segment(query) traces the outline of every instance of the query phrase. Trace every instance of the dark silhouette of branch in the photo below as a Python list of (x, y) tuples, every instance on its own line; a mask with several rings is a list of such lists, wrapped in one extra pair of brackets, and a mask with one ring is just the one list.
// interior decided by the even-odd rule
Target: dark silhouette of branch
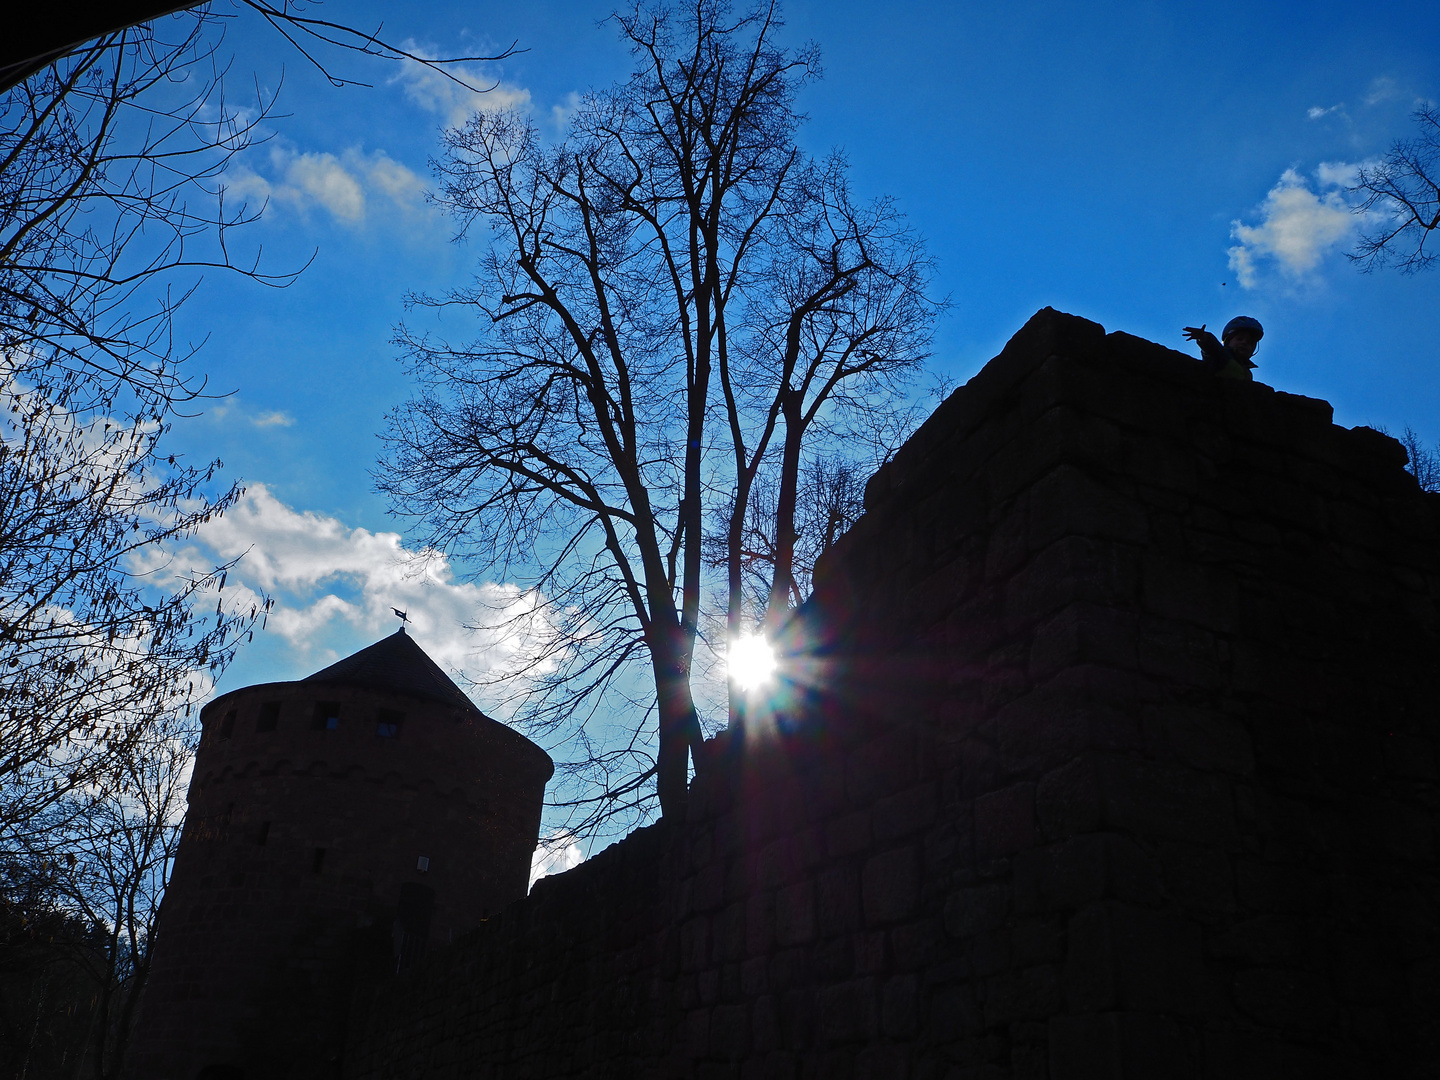
[(1393, 264), (1405, 275), (1432, 268), (1438, 255), (1425, 247), (1440, 224), (1440, 107), (1425, 105), (1413, 114), (1419, 131), (1415, 137), (1397, 141), (1383, 160), (1375, 165), (1362, 167), (1352, 191), (1364, 197), (1355, 209), (1366, 216), (1368, 227), (1349, 257), (1364, 273)]

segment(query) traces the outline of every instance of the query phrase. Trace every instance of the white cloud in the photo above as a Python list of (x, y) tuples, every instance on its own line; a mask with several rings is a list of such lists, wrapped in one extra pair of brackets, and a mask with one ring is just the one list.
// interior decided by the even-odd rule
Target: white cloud
[[(448, 127), (459, 127), (473, 114), (481, 112), (491, 113), (512, 109), (527, 111), (532, 108), (532, 98), (529, 90), (493, 77), (476, 65), (446, 65), (444, 71), (405, 59), (390, 80), (402, 86), (407, 97), (422, 109), (440, 116)], [(408, 51), (419, 54), (433, 53), (410, 40), (402, 44)]]
[(250, 163), (248, 158), (228, 171), (223, 179), (227, 198), (278, 205), (303, 215), (321, 209), (339, 222), (356, 227), (364, 222), (376, 199), (393, 211), (413, 214), (423, 203), (424, 183), (412, 170), (378, 150), (367, 153), (353, 147), (338, 156), (327, 152), (300, 152), (285, 144), (271, 144), (263, 172)]
[(294, 425), (295, 421), (289, 414), (278, 410), (261, 414), (252, 418), (251, 423), (257, 427), (267, 427), (278, 426), (289, 427)]
[(585, 855), (578, 838), (573, 833), (563, 830), (556, 830), (543, 837), (533, 853), (529, 885), (533, 886), (540, 878), (570, 870), (584, 861)]
[(1318, 190), (1313, 190), (1305, 178), (1293, 169), (1286, 169), (1276, 186), (1270, 190), (1260, 208), (1261, 220), (1258, 225), (1247, 225), (1236, 219), (1232, 224), (1232, 237), (1240, 243), (1228, 249), (1229, 262), (1243, 288), (1255, 288), (1262, 266), (1273, 262), (1286, 277), (1296, 281), (1314, 272), (1327, 253), (1350, 238), (1358, 222), (1344, 196), (1346, 178), (1353, 176), (1355, 166), (1342, 163), (1326, 163), (1317, 171)]
[(1364, 103), (1371, 106), (1399, 98), (1402, 94), (1395, 80), (1388, 76), (1381, 76), (1372, 80), (1364, 99)]
[(1356, 184), (1361, 165), (1356, 163), (1342, 162), (1322, 162), (1316, 169), (1316, 178), (1321, 188), (1350, 188)]
[(529, 650), (531, 633), (544, 627), (535, 597), (512, 585), (458, 581), (445, 556), (406, 548), (399, 533), (350, 528), (332, 516), (295, 510), (279, 501), (263, 484), (253, 484), (237, 505), (202, 528), (190, 547), (173, 558), (160, 552), (152, 557), (155, 571), (177, 576), (190, 566), (208, 566), (240, 557), (223, 595), (227, 609), (245, 610), (264, 593), (276, 598), (266, 630), (281, 636), (298, 656), (317, 668), (338, 658), (326, 641), (359, 633), (376, 638), (394, 631), (393, 607), (407, 612), (412, 631), (429, 655), (445, 669), (472, 679), (491, 678), (520, 667)]
[(568, 124), (571, 119), (579, 109), (581, 101), (579, 94), (572, 91), (566, 97), (562, 103), (552, 106), (551, 113), (551, 119), (554, 126), (557, 130), (563, 130)]
[(1327, 115), (1342, 111), (1344, 107), (1344, 102), (1327, 107), (1313, 106), (1307, 110), (1307, 118), (1311, 120), (1317, 120), (1322, 118)]

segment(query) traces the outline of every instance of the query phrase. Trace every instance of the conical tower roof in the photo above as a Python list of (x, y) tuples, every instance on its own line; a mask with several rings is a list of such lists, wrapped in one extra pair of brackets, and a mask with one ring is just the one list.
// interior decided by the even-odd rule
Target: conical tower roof
[(463, 692), (405, 631), (403, 625), (397, 632), (302, 680), (306, 682), (348, 682), (438, 699), (467, 710), (479, 711)]

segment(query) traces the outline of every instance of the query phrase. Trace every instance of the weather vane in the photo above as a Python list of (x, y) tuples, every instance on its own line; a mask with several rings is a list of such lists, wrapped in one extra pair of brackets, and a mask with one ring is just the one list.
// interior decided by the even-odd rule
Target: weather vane
[(402, 620), (402, 624), (411, 621), (408, 616), (408, 613), (397, 608), (392, 607), (393, 613)]

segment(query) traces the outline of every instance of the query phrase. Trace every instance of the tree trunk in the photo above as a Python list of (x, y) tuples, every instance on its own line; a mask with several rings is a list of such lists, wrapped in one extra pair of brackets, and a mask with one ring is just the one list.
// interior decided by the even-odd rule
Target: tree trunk
[(657, 757), (657, 792), (663, 818), (675, 820), (683, 817), (688, 789), (689, 745), (696, 721), (683, 633), (678, 625), (655, 628), (651, 645), (651, 656), (656, 681), (659, 719), (659, 743)]
[(780, 625), (789, 609), (791, 596), (796, 592), (793, 574), (794, 554), (797, 537), (795, 523), (801, 448), (805, 427), (803, 415), (803, 394), (799, 391), (788, 389), (782, 391), (782, 408), (786, 429), (782, 453), (781, 472), (775, 524), (775, 560), (771, 591), (765, 618), (767, 628), (774, 630)]

